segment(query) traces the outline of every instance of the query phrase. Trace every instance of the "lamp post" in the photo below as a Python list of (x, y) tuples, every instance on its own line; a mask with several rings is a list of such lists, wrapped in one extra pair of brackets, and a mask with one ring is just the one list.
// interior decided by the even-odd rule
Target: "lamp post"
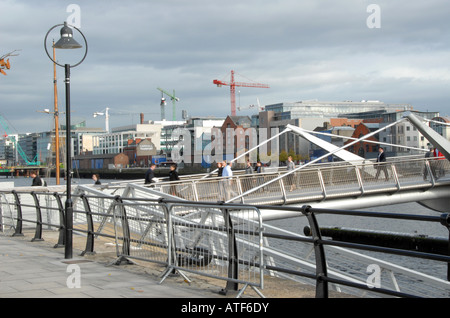
[[(72, 259), (73, 247), (73, 202), (71, 196), (72, 159), (71, 150), (71, 144), (70, 95), (70, 69), (80, 65), (86, 57), (88, 51), (86, 39), (84, 35), (79, 29), (64, 22), (64, 24), (59, 24), (52, 27), (47, 33), (44, 40), (44, 47), (48, 56), (53, 63), (64, 68), (65, 70), (66, 119), (66, 191), (65, 214), (65, 259)], [(47, 49), (47, 38), (50, 32), (61, 25), (63, 26), (60, 31), (61, 37), (52, 47), (56, 49), (78, 49), (83, 47), (73, 37), (73, 32), (71, 27), (78, 31), (81, 35), (85, 43), (85, 54), (79, 62), (73, 65), (67, 64), (60, 64), (51, 57)]]

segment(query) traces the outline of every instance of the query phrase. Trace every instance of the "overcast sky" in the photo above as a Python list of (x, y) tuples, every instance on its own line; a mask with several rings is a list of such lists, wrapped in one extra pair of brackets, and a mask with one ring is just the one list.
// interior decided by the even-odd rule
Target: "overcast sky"
[[(144, 113), (146, 120), (160, 120), (160, 87), (170, 92), (175, 91), (180, 100), (177, 104), (177, 119), (181, 120), (181, 110), (186, 110), (190, 116), (225, 116), (230, 114), (230, 91), (228, 86), (219, 88), (212, 83), (214, 79), (229, 81), (231, 69), (237, 72), (236, 81), (268, 84), (270, 88), (237, 88), (237, 104), (244, 107), (259, 101), (263, 105), (312, 99), (324, 101), (363, 100), (378, 100), (388, 103), (409, 103), (417, 110), (438, 112), (447, 116), (450, 93), (449, 3), (445, 0), (411, 1), (322, 0), (222, 1), (209, 0), (119, 1), (114, 0), (64, 1), (59, 0), (27, 1), (0, 0), (0, 55), (18, 49), (20, 56), (10, 57), (11, 67), (6, 76), (0, 75), (0, 113), (9, 121), (11, 133), (40, 132), (52, 129), (53, 116), (37, 112), (45, 108), (53, 109), (53, 66), (44, 49), (44, 37), (49, 29), (68, 20), (79, 25), (88, 42), (88, 54), (84, 62), (71, 70), (71, 99), (73, 123), (85, 119), (89, 127), (105, 127), (104, 117), (93, 118), (93, 112), (110, 108), (110, 127), (139, 123), (139, 113)], [(64, 69), (58, 66), (58, 87), (59, 111), (65, 111)], [(63, 64), (73, 62), (66, 52), (57, 51), (57, 61)], [(59, 26), (49, 34), (49, 39), (59, 40)], [(81, 11), (66, 12), (70, 4), (76, 4)], [(80, 44), (84, 44), (82, 37), (74, 29), (74, 37)], [(166, 111), (166, 118), (173, 118), (170, 101)], [(243, 115), (254, 114), (256, 110), (237, 112)]]

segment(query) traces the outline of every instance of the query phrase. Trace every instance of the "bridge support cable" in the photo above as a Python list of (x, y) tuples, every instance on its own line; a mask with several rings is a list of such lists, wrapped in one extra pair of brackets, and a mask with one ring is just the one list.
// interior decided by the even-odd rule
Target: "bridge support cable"
[[(301, 166), (289, 171), (288, 172), (277, 177), (263, 184), (253, 188), (237, 196), (226, 201), (226, 203), (232, 202), (254, 192), (262, 188), (302, 169), (315, 163), (320, 161), (325, 158), (326, 158), (330, 155), (334, 155), (339, 152), (339, 154), (343, 156), (345, 153), (345, 157), (349, 157), (350, 152), (340, 152), (341, 151), (357, 143), (375, 135), (382, 131), (395, 125), (406, 120), (408, 118), (402, 118), (389, 124), (358, 139), (351, 142), (350, 143), (339, 148), (333, 145), (335, 148), (328, 153), (313, 160)], [(285, 131), (285, 133), (288, 129), (292, 131), (293, 126), (289, 126)], [(362, 160), (362, 157), (357, 156), (360, 160)]]
[[(291, 129), (290, 128), (286, 128), (286, 129), (270, 138), (262, 142), (256, 146), (247, 151), (233, 159), (229, 162), (234, 162), (250, 153), (254, 151), (260, 147), (266, 144), (284, 134), (291, 131)], [(204, 179), (207, 178), (212, 175), (218, 171), (218, 169), (215, 169), (215, 170), (207, 174), (203, 177), (200, 179)]]
[[(425, 149), (408, 146), (402, 145), (394, 144), (383, 142), (370, 140), (366, 140), (365, 143), (367, 143), (386, 146), (403, 148), (406, 149), (424, 152), (428, 151), (428, 149)], [(340, 138), (348, 140), (357, 140), (357, 138), (350, 137), (344, 136), (328, 133), (321, 132), (308, 130), (301, 128), (299, 128), (303, 131), (311, 134), (324, 135), (322, 136), (335, 137)]]
[(426, 125), (418, 118), (414, 114), (410, 114), (405, 117), (419, 130), (419, 132), (423, 135), (444, 155), (447, 160), (450, 160), (450, 141), (449, 141), (434, 130)]

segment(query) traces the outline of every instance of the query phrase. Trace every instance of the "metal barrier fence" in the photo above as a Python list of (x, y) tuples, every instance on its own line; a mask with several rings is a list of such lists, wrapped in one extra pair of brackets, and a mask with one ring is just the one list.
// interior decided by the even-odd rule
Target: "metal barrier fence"
[[(74, 195), (74, 231), (85, 237), (86, 244), (82, 254), (95, 252), (96, 238), (108, 239), (116, 248), (117, 264), (134, 259), (165, 265), (160, 284), (174, 271), (186, 278), (191, 273), (226, 281), (226, 286), (221, 292), (238, 291), (239, 297), (249, 285), (262, 297), (258, 288), (264, 289), (264, 274), (284, 277), (293, 276), (312, 280), (316, 287), (316, 297), (329, 297), (330, 287), (342, 292), (347, 288), (388, 296), (403, 297), (450, 297), (450, 282), (356, 253), (352, 250), (372, 251), (434, 261), (446, 264), (450, 263), (450, 256), (380, 247), (375, 244), (359, 244), (334, 241), (322, 237), (316, 216), (320, 214), (353, 215), (382, 218), (393, 218), (425, 222), (437, 222), (450, 229), (450, 218), (448, 214), (432, 217), (382, 213), (316, 209), (306, 206), (301, 208), (287, 207), (275, 207), (282, 210), (288, 210), (305, 216), (312, 231), (312, 238), (294, 233), (278, 232), (261, 222), (261, 210), (274, 207), (195, 202), (184, 202), (172, 200), (157, 200), (106, 195), (94, 189), (90, 194), (80, 193)], [(64, 246), (64, 211), (61, 203), (65, 194), (11, 191), (0, 193), (0, 229), (4, 235), (22, 235), (25, 228), (34, 229), (33, 241), (42, 240), (45, 231), (59, 231), (58, 242), (55, 247)], [(382, 279), (380, 287), (367, 284), (367, 267), (375, 264), (380, 267), (382, 272), (388, 272), (392, 287)], [(394, 279), (394, 272), (418, 283), (406, 293), (401, 280)], [(350, 259), (346, 265), (332, 265), (333, 257)], [(355, 265), (357, 261), (363, 263), (360, 276)], [(279, 240), (282, 249), (277, 249), (273, 244), (273, 240)], [(287, 250), (292, 242), (293, 250)], [(416, 286), (427, 286), (423, 290)], [(294, 266), (286, 266), (290, 261)], [(240, 284), (245, 286), (238, 290)]]

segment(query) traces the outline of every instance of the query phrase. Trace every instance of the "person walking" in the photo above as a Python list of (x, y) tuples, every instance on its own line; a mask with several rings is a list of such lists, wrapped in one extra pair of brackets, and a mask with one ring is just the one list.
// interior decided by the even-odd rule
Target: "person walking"
[(30, 175), (33, 179), (32, 182), (32, 186), (44, 186), (44, 183), (36, 171), (32, 171), (30, 174)]
[(155, 183), (156, 182), (155, 177), (154, 171), (157, 165), (153, 164), (152, 163), (150, 167), (145, 174), (145, 179), (144, 183), (147, 184)]
[(247, 166), (245, 170), (245, 173), (248, 174), (253, 174), (254, 168), (253, 168), (251, 163), (248, 159), (247, 164)]
[(389, 180), (389, 176), (385, 162), (386, 162), (386, 156), (382, 147), (379, 147), (379, 153), (376, 160), (377, 164), (377, 172), (375, 177), (377, 181), (381, 170), (383, 170), (385, 177), (385, 181), (387, 181)]
[[(259, 161), (258, 161), (255, 168), (255, 172), (258, 174), (262, 174), (264, 171), (264, 169), (261, 162)], [(256, 186), (260, 186), (264, 184), (265, 180), (264, 176), (258, 176), (257, 178), (257, 182)], [(264, 190), (265, 189), (261, 188), (256, 192), (264, 192)]]
[(232, 189), (232, 179), (233, 173), (231, 168), (232, 164), (232, 162), (226, 163), (226, 161), (223, 161), (222, 166), (223, 164), (223, 169), (222, 176), (225, 177), (223, 181), (224, 188), (225, 200), (228, 201), (231, 197), (236, 195), (236, 194)]
[[(288, 191), (292, 192), (295, 188), (296, 189), (294, 174), (295, 173), (292, 173), (287, 176), (287, 183), (290, 187), (290, 190)], [(289, 171), (293, 171), (295, 168), (295, 164), (292, 159), (292, 156), (289, 156), (288, 159), (287, 165), (287, 169), (286, 169), (289, 173)]]
[(92, 178), (94, 181), (94, 185), (101, 185), (100, 178), (98, 174), (94, 174), (93, 173)]
[(444, 162), (445, 158), (438, 148), (434, 148), (434, 157), (436, 158), (435, 165), (435, 170), (439, 169), (438, 170), (438, 174), (436, 174), (436, 179), (440, 178), (444, 176), (445, 176)]
[[(428, 169), (426, 163), (427, 161), (428, 163), (432, 174), (432, 178), (436, 178), (435, 166), (433, 161), (429, 159), (426, 159), (423, 172), (423, 180), (426, 180), (428, 175)], [(433, 147), (425, 154), (425, 158), (430, 158), (434, 157)]]
[[(251, 189), (255, 185), (254, 178), (251, 176), (249, 176), (245, 178), (241, 178), (242, 185), (243, 187), (243, 192), (246, 192)], [(245, 170), (245, 174), (250, 175), (251, 175), (254, 173), (254, 169), (250, 161), (251, 160), (247, 160), (247, 165)]]
[(217, 163), (218, 175), (216, 176), (221, 177), (222, 177), (223, 167), (221, 162), (219, 162)]
[[(177, 166), (176, 164), (172, 164), (170, 167), (169, 177), (169, 181), (172, 182), (181, 180), (180, 179), (177, 170)], [(176, 186), (175, 184), (171, 184), (170, 189), (170, 194), (176, 196), (178, 196), (178, 194), (176, 190)]]

